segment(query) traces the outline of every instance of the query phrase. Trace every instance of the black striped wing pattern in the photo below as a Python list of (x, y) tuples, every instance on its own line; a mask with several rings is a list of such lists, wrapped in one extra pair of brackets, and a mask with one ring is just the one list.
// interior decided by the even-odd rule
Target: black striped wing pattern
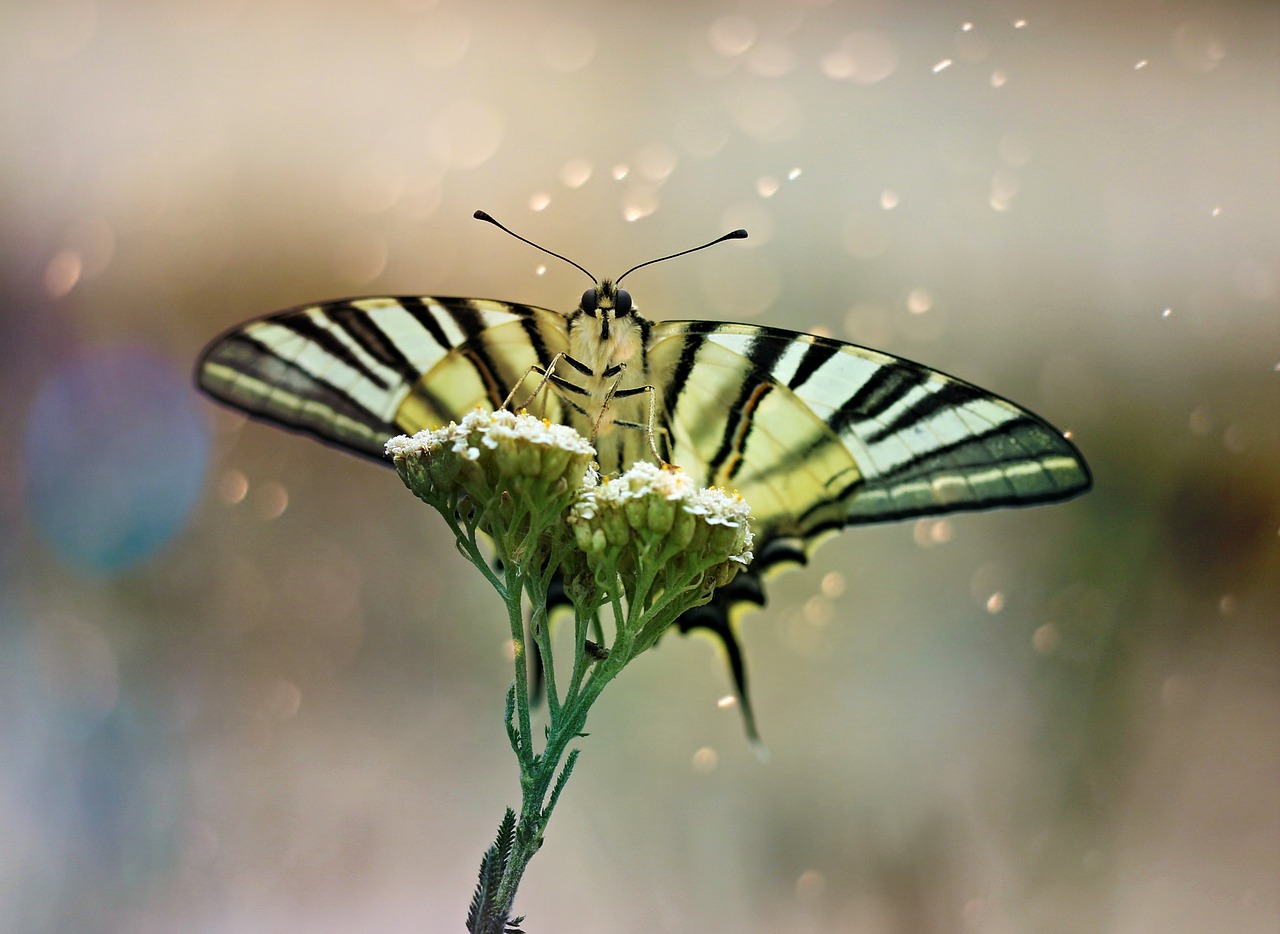
[[(707, 628), (723, 640), (750, 730), (744, 663), (731, 625), (735, 605), (764, 602), (759, 574), (778, 562), (802, 562), (820, 535), (843, 526), (1066, 499), (1090, 488), (1089, 468), (1071, 442), (1040, 417), (998, 396), (917, 363), (827, 338), (758, 326), (700, 321), (667, 321), (649, 326), (644, 379), (655, 389), (668, 458), (704, 484), (739, 490), (752, 508), (757, 562), (707, 605), (679, 621), (680, 629)], [(534, 364), (545, 366), (569, 345), (566, 316), (529, 305), (467, 298), (374, 297), (303, 306), (242, 325), (212, 342), (198, 363), (197, 382), (210, 395), (254, 415), (380, 460), (388, 438), (457, 420), (477, 406), (496, 409)], [(528, 408), (590, 435), (585, 419), (545, 391)], [(623, 470), (617, 451), (647, 451), (647, 444), (599, 444), (604, 472)]]

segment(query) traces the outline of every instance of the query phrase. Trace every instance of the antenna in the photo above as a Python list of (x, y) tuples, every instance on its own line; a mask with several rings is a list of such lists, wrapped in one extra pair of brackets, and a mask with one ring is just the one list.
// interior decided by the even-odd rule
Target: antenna
[(619, 282), (626, 276), (640, 268), (653, 264), (701, 250), (727, 240), (734, 239), (745, 239), (748, 235), (747, 230), (739, 228), (723, 235), (711, 241), (700, 246), (688, 249), (636, 265), (619, 276), (615, 282)]
[(581, 265), (562, 255), (554, 252), (512, 231), (483, 210), (475, 210), (473, 218), (490, 223), (517, 239), (528, 244), (541, 251), (564, 261), (577, 268), (589, 277), (594, 285), (598, 280), (592, 274)]

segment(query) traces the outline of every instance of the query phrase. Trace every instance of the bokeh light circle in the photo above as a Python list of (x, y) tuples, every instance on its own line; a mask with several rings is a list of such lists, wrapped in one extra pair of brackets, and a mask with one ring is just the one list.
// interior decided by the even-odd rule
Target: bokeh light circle
[(91, 573), (112, 574), (140, 563), (158, 552), (179, 530), (198, 501), (208, 465), (211, 444), (208, 426), (199, 410), (188, 376), (155, 351), (136, 344), (100, 347), (50, 370), (28, 411), (23, 440), (26, 506), (35, 526), (63, 562)]

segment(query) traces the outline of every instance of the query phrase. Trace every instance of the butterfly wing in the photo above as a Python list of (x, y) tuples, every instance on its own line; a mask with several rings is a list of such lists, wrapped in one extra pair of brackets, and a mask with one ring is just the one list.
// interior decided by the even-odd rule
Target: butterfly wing
[[(370, 457), (381, 459), (388, 438), (455, 421), (477, 406), (496, 409), (534, 364), (545, 365), (567, 346), (564, 316), (547, 309), (489, 300), (406, 296), (361, 298), (301, 306), (241, 325), (216, 339), (205, 350), (196, 369), (198, 386), (213, 396), (248, 413)], [(542, 393), (537, 414), (562, 421), (558, 399), (551, 393)]]
[(705, 483), (739, 490), (751, 505), (758, 534), (807, 537), (849, 524), (886, 521), (965, 510), (1034, 504), (1070, 498), (1087, 490), (1092, 482), (1087, 467), (1073, 444), (1042, 418), (998, 396), (949, 375), (891, 355), (826, 338), (763, 327), (695, 321), (659, 323), (653, 329), (648, 356), (672, 438), (672, 459)]
[(879, 522), (967, 510), (1051, 502), (1088, 491), (1092, 481), (1084, 460), (1071, 442), (1042, 418), (998, 396), (949, 375), (891, 355), (826, 338), (751, 325), (676, 320), (653, 325), (647, 360), (662, 402), (672, 459), (704, 484), (739, 490), (752, 508), (756, 561), (708, 604), (679, 621), (681, 629), (706, 628), (723, 641), (751, 729), (742, 657), (731, 625), (736, 607), (764, 603), (761, 573), (782, 562), (802, 563), (823, 534), (849, 524)]

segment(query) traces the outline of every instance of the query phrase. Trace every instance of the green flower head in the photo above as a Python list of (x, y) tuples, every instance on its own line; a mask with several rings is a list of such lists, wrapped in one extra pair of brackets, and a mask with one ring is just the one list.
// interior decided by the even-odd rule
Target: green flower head
[(691, 594), (697, 602), (704, 602), (714, 588), (724, 585), (751, 562), (753, 538), (749, 523), (749, 509), (742, 497), (714, 488), (699, 488), (690, 476), (677, 468), (639, 462), (619, 477), (583, 488), (569, 516), (577, 543), (597, 578), (621, 577), (624, 587), (641, 572), (655, 576), (651, 585), (644, 588), (650, 598), (681, 593)]
[(458, 423), (389, 440), (385, 449), (407, 487), (452, 522), (456, 517), (493, 538), (504, 561), (527, 554), (562, 518), (585, 484), (594, 482), (594, 449), (576, 430), (526, 414), (502, 410), (487, 412), (477, 409)]

